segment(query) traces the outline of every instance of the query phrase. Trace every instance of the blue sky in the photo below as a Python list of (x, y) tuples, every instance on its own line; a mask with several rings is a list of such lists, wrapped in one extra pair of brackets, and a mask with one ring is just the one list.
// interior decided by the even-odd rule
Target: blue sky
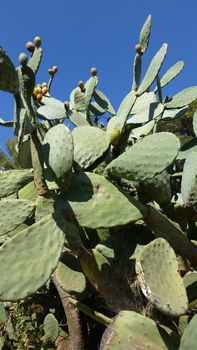
[[(77, 84), (78, 80), (87, 80), (89, 76), (89, 71), (92, 66), (96, 66), (99, 74), (99, 87), (110, 99), (115, 109), (117, 109), (121, 101), (131, 88), (132, 80), (132, 64), (135, 53), (134, 47), (138, 40), (140, 30), (147, 16), (152, 14), (152, 32), (148, 51), (143, 57), (143, 71), (146, 70), (151, 59), (164, 41), (169, 44), (167, 57), (161, 71), (162, 73), (177, 61), (182, 59), (185, 63), (185, 67), (181, 74), (166, 89), (165, 93), (171, 95), (189, 86), (197, 85), (197, 27), (196, 23), (197, 9), (197, 0), (182, 1), (178, 0), (167, 0), (163, 1), (153, 0), (102, 0), (98, 1), (84, 0), (69, 1), (65, 0), (47, 1), (18, 1), (1, 1), (1, 19), (0, 44), (7, 52), (15, 65), (18, 66), (18, 56), (20, 52), (26, 52), (25, 43), (38, 35), (42, 38), (44, 54), (42, 64), (37, 77), (37, 83), (49, 80), (47, 69), (54, 65), (58, 66), (59, 70), (54, 82), (51, 94), (62, 101), (68, 100), (70, 92)], [(13, 119), (13, 99), (12, 95), (0, 91), (0, 117), (7, 120)], [(4, 147), (5, 139), (12, 136), (12, 130), (0, 127), (0, 146)]]

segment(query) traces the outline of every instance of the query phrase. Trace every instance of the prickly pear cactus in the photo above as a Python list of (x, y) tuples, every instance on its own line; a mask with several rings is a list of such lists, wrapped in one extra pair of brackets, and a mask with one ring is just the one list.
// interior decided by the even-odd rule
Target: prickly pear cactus
[[(168, 121), (181, 120), (190, 103), (197, 99), (197, 86), (186, 88), (169, 98), (163, 89), (176, 78), (184, 67), (184, 61), (179, 61), (169, 68), (164, 66), (168, 47), (165, 42), (156, 53), (142, 77), (144, 56), (148, 48), (153, 18), (149, 15), (144, 24), (134, 47), (133, 74), (131, 86), (116, 112), (110, 99), (99, 87), (100, 77), (96, 67), (92, 67), (86, 82), (73, 83), (70, 95), (63, 101), (53, 97), (53, 88), (58, 66), (48, 68), (49, 82), (37, 82), (37, 75), (42, 59), (41, 38), (37, 36), (25, 45), (29, 53), (20, 53), (19, 58), (20, 66), (16, 68), (4, 50), (0, 48), (0, 89), (12, 93), (14, 100), (13, 120), (0, 119), (0, 127), (13, 129), (16, 140), (16, 169), (0, 169), (0, 302), (5, 302), (7, 321), (4, 316), (0, 331), (0, 349), (5, 342), (7, 347), (19, 349), (35, 348), (84, 350), (88, 345), (93, 349), (110, 350), (133, 349), (179, 349), (194, 349), (196, 318), (195, 313), (196, 307), (197, 223), (196, 207), (197, 201), (197, 161), (196, 157), (197, 141), (196, 137), (183, 145), (182, 138), (168, 131)], [(28, 304), (28, 310), (42, 310), (29, 317), (31, 335), (21, 336), (20, 331), (26, 333), (27, 325), (21, 327), (16, 309), (22, 303)], [(39, 328), (36, 345), (30, 345), (34, 328)], [(194, 132), (197, 136), (196, 113), (193, 120)], [(24, 347), (17, 343), (26, 337)], [(165, 74), (160, 77), (160, 70), (163, 65)], [(12, 320), (17, 314), (17, 322)]]

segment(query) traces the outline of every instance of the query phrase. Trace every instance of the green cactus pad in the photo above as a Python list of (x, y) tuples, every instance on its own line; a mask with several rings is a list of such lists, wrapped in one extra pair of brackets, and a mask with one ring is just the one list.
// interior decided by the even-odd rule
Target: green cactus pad
[(177, 350), (177, 348), (172, 341), (171, 338), (165, 330), (156, 324), (153, 320), (138, 313), (131, 311), (120, 311), (118, 315), (115, 317), (111, 323), (106, 329), (103, 335), (101, 342), (100, 350), (124, 350), (128, 349), (137, 350), (145, 350), (149, 349), (154, 350)]
[(139, 127), (132, 129), (131, 133), (130, 133), (128, 141), (129, 141), (130, 138), (134, 138), (138, 140), (140, 138), (148, 135), (152, 130), (155, 124), (155, 122), (156, 121), (152, 120)]
[(17, 74), (14, 66), (10, 59), (6, 53), (1, 47), (0, 49), (0, 74), (1, 78), (0, 83), (0, 90), (8, 91), (9, 92), (15, 94), (18, 92), (19, 85), (18, 76)]
[(127, 124), (133, 124), (144, 123), (150, 121), (150, 120), (155, 118), (163, 112), (164, 106), (160, 103), (157, 102), (157, 98), (154, 92), (148, 92), (138, 97), (133, 107), (129, 113), (133, 116), (128, 119)]
[(66, 117), (66, 113), (64, 105), (64, 103), (56, 99), (49, 96), (43, 96), (42, 99), (42, 106), (38, 108), (37, 113), (38, 111), (38, 116), (51, 120), (58, 119), (63, 119)]
[(35, 74), (36, 74), (39, 68), (42, 58), (42, 54), (43, 52), (41, 47), (37, 48), (35, 48), (35, 49), (32, 56), (29, 60), (28, 65), (34, 73)]
[(0, 235), (4, 235), (8, 232), (13, 230), (22, 223), (29, 217), (33, 214), (35, 207), (34, 203), (27, 200), (11, 199), (5, 199), (0, 201), (0, 211), (1, 215), (0, 220)]
[(187, 258), (191, 262), (196, 265), (197, 263), (197, 247), (187, 238), (182, 230), (181, 230), (179, 225), (171, 220), (165, 215), (153, 207), (149, 205), (148, 208), (149, 214), (146, 216), (145, 221), (149, 229), (154, 233), (156, 237), (162, 237), (166, 239), (170, 244), (176, 253)]
[(197, 111), (196, 111), (193, 116), (193, 129), (196, 136), (197, 138)]
[[(137, 257), (136, 262), (136, 272), (142, 291), (146, 297), (154, 306), (157, 309), (161, 312), (169, 316), (174, 317), (180, 316), (186, 312), (188, 307), (188, 301), (183, 281), (178, 272), (178, 264), (175, 253), (167, 241), (162, 238), (157, 238), (143, 248)], [(157, 276), (161, 276), (162, 282), (160, 280)]]
[(74, 145), (74, 160), (82, 169), (86, 169), (94, 163), (98, 159), (102, 156), (109, 146), (109, 142), (106, 132), (96, 127), (88, 126), (81, 126), (76, 128), (72, 132), (73, 139)]
[(13, 193), (18, 191), (21, 188), (28, 183), (33, 180), (33, 175), (31, 171), (29, 170), (10, 170), (6, 171), (3, 171), (0, 175), (0, 187), (1, 189), (0, 194), (0, 198), (6, 197)]
[(44, 332), (44, 336), (42, 338), (43, 343), (46, 344), (50, 343), (54, 343), (57, 337), (58, 337), (59, 329), (59, 325), (57, 320), (53, 314), (51, 313), (48, 313), (44, 319), (43, 328)]
[(75, 110), (71, 111), (70, 110), (67, 114), (68, 117), (75, 126), (88, 126), (90, 125), (88, 121), (87, 122), (87, 117), (86, 113), (77, 111)]
[(130, 112), (136, 101), (136, 94), (133, 90), (129, 92), (123, 100), (117, 112), (117, 116), (115, 117), (120, 120), (119, 123), (119, 125), (120, 123), (119, 128), (121, 132), (123, 128), (130, 113)]
[(85, 294), (87, 286), (87, 282), (85, 276), (82, 271), (79, 262), (75, 256), (68, 251), (65, 251), (61, 257), (57, 267), (55, 271), (55, 277), (59, 285), (68, 293), (73, 297), (76, 297), (77, 299), (82, 298), (86, 295)]
[(91, 101), (96, 87), (98, 83), (98, 77), (96, 76), (94, 76), (90, 78), (85, 84), (85, 107), (87, 110)]
[(197, 330), (197, 315), (194, 315), (185, 330), (181, 338), (179, 350), (195, 350), (196, 348)]
[(48, 215), (38, 222), (20, 232), (10, 239), (0, 247), (0, 273), (1, 277), (0, 282), (0, 300), (5, 301), (12, 301), (22, 299), (32, 294), (45, 284), (56, 267), (62, 250), (65, 239), (65, 235), (62, 229), (64, 225), (65, 233), (67, 228), (66, 223), (62, 224), (61, 220), (55, 221), (52, 215)]
[(80, 225), (88, 228), (107, 228), (125, 224), (130, 222), (134, 222), (142, 218), (146, 213), (145, 207), (133, 199), (127, 199), (115, 186), (102, 176), (92, 173), (79, 173), (77, 174), (73, 174), (71, 185), (67, 194), (59, 197), (55, 204), (56, 209), (69, 217), (76, 217)]
[(153, 178), (156, 175), (160, 173), (170, 165), (176, 157), (178, 153), (180, 147), (180, 143), (178, 138), (174, 134), (167, 132), (160, 132), (146, 137), (129, 148), (117, 158), (110, 163), (106, 168), (106, 173), (113, 176), (118, 177), (122, 177), (129, 180), (142, 181)]
[(181, 159), (180, 160), (184, 159), (192, 152), (196, 153), (197, 151), (197, 139), (195, 139), (197, 138), (193, 139), (185, 143), (181, 148), (178, 154), (177, 159)]
[(6, 121), (0, 118), (0, 125), (6, 127), (13, 127), (13, 121)]
[(193, 86), (183, 90), (174, 96), (173, 96), (171, 101), (165, 103), (165, 108), (169, 109), (176, 108), (180, 108), (185, 106), (189, 104), (194, 101), (197, 97), (197, 86)]
[[(184, 66), (184, 62), (183, 61), (179, 61), (177, 62), (167, 70), (167, 71), (162, 77), (160, 80), (160, 84), (161, 88), (165, 86), (175, 78), (182, 70)], [(156, 89), (153, 91), (157, 91), (157, 87)]]
[(25, 136), (19, 146), (18, 157), (18, 161), (21, 167), (25, 169), (31, 168), (33, 167), (32, 163), (31, 154), (30, 142), (30, 138)]
[(34, 185), (34, 181), (32, 181), (30, 182), (19, 190), (18, 193), (18, 198), (20, 199), (24, 199), (35, 202), (37, 197), (37, 193)]
[(144, 53), (146, 50), (148, 46), (149, 42), (149, 40), (151, 32), (151, 21), (152, 23), (151, 15), (149, 15), (146, 20), (141, 30), (139, 39), (141, 47), (142, 47), (142, 52)]
[(197, 299), (197, 272), (195, 271), (191, 272), (188, 272), (183, 278), (184, 285), (186, 289), (187, 294), (189, 302), (191, 302), (196, 299)]
[(152, 60), (148, 69), (137, 91), (138, 96), (139, 95), (142, 95), (152, 84), (158, 74), (166, 55), (167, 51), (167, 45), (168, 44), (164, 43), (156, 54)]
[(166, 170), (163, 171), (163, 172), (157, 175), (151, 179), (149, 179), (141, 183), (140, 184), (140, 190), (144, 192), (141, 192), (146, 195), (147, 193), (148, 197), (149, 202), (153, 200), (154, 200), (160, 205), (168, 203), (170, 203), (172, 196), (170, 179), (170, 175), (168, 174)]
[(101, 107), (100, 107), (98, 103), (94, 102), (91, 102), (89, 106), (89, 110), (90, 114), (96, 116), (100, 116), (104, 114), (105, 112), (105, 110)]
[(183, 202), (186, 206), (191, 206), (196, 204), (197, 202), (197, 153), (195, 152), (191, 152), (187, 157), (184, 164), (182, 178), (181, 187), (181, 191)]
[(187, 111), (188, 107), (187, 106), (182, 108), (176, 109), (165, 109), (163, 114), (162, 116), (162, 120), (165, 121), (166, 119), (166, 121), (178, 118), (180, 117)]
[(74, 90), (73, 99), (73, 106), (72, 108), (78, 111), (84, 110), (85, 108), (85, 94), (78, 88)]
[(93, 95), (93, 96), (95, 100), (101, 108), (102, 108), (107, 112), (113, 115), (117, 114), (116, 113), (110, 101), (105, 95), (104, 93), (97, 89), (95, 89)]
[(58, 180), (63, 178), (65, 174), (66, 174), (70, 171), (72, 167), (73, 157), (73, 141), (72, 136), (68, 128), (63, 124), (59, 124), (49, 129), (45, 136), (43, 143), (44, 151), (44, 157), (46, 165), (51, 169), (55, 176)]
[(133, 66), (133, 77), (132, 90), (136, 91), (138, 89), (140, 81), (141, 75), (141, 67), (142, 63), (141, 54), (138, 54), (138, 52), (135, 56)]

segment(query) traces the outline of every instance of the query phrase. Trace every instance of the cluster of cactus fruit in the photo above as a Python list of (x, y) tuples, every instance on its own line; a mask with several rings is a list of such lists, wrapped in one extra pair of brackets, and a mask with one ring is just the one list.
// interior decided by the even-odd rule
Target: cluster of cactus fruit
[[(15, 302), (32, 296), (47, 284), (54, 284), (62, 301), (68, 324), (69, 337), (63, 349), (86, 350), (88, 331), (84, 337), (81, 325), (82, 314), (86, 314), (85, 320), (92, 318), (106, 326), (99, 346), (99, 350), (144, 349), (195, 349), (197, 322), (197, 273), (195, 269), (197, 262), (197, 163), (196, 138), (182, 147), (176, 134), (159, 130), (160, 123), (182, 117), (189, 104), (197, 98), (197, 85), (187, 88), (172, 97), (164, 96), (162, 89), (181, 72), (184, 63), (179, 61), (169, 68), (164, 75), (160, 77), (160, 70), (167, 52), (167, 43), (163, 44), (152, 60), (143, 78), (141, 72), (142, 59), (148, 47), (151, 30), (151, 16), (148, 16), (141, 30), (134, 59), (132, 87), (116, 112), (105, 94), (98, 89), (98, 75), (96, 67), (91, 69), (91, 77), (85, 82), (79, 81), (78, 86), (71, 92), (69, 101), (61, 102), (51, 96), (51, 84), (57, 69), (56, 65), (48, 71), (51, 76), (48, 84), (36, 85), (36, 76), (42, 57), (41, 41), (39, 37), (25, 46), (31, 53), (29, 60), (24, 53), (19, 56), (20, 66), (16, 69), (4, 50), (0, 49), (0, 89), (12, 93), (15, 101), (14, 118), (10, 121), (0, 120), (0, 126), (12, 127), (17, 138), (18, 160), (22, 169), (0, 172), (0, 241), (0, 292), (1, 308), (8, 302)], [(49, 312), (44, 321), (43, 349), (59, 348), (56, 341), (60, 336), (58, 320)], [(96, 310), (87, 303), (92, 295), (99, 295), (103, 305), (101, 314), (98, 304)], [(100, 128), (99, 119), (104, 115), (107, 121), (105, 127)], [(197, 112), (193, 120), (194, 131), (197, 137)], [(179, 170), (180, 159), (185, 166)]]

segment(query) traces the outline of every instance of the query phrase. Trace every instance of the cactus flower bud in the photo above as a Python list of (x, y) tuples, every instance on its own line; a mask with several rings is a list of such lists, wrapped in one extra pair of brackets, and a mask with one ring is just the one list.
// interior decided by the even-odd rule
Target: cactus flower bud
[(135, 45), (135, 49), (138, 54), (141, 54), (142, 52), (142, 48), (141, 43), (140, 45), (139, 43)]
[(55, 74), (58, 70), (58, 67), (57, 66), (53, 66), (52, 69)]
[(34, 52), (35, 48), (35, 46), (33, 42), (30, 41), (26, 43), (26, 47), (29, 52)]
[(96, 76), (97, 74), (97, 69), (98, 68), (95, 67), (91, 68), (91, 74), (92, 76)]
[(26, 54), (25, 53), (21, 53), (19, 56), (19, 61), (22, 66), (26, 66), (28, 60)]
[(78, 82), (78, 87), (82, 90), (84, 90), (84, 80), (83, 82), (82, 80)]
[(36, 47), (40, 47), (41, 45), (41, 38), (38, 36), (37, 35), (34, 39), (34, 43)]

